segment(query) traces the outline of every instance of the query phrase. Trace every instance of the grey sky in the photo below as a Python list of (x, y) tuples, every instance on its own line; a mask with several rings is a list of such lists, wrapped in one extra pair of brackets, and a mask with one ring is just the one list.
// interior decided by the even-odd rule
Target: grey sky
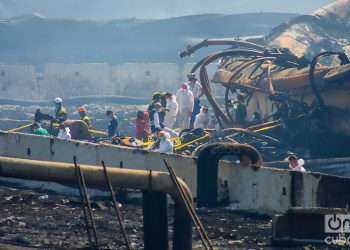
[(33, 13), (37, 13), (50, 18), (67, 18), (86, 19), (105, 20), (136, 17), (137, 18), (164, 18), (187, 15), (209, 13), (223, 13), (227, 14), (253, 12), (271, 12), (308, 13), (326, 4), (332, 2), (332, 0), (214, 0), (118, 0), (0, 0), (0, 18), (7, 18), (15, 16)]

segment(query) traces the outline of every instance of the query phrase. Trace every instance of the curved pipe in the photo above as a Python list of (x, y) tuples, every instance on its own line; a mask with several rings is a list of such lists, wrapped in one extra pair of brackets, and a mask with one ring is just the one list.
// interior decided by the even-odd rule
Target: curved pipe
[(182, 58), (190, 55), (194, 53), (198, 50), (204, 47), (213, 46), (231, 46), (242, 47), (248, 49), (254, 49), (263, 51), (267, 49), (263, 46), (253, 43), (245, 41), (240, 41), (233, 39), (206, 39), (196, 45), (190, 46), (180, 53), (180, 57)]
[(252, 167), (257, 170), (261, 165), (263, 160), (260, 154), (254, 147), (247, 145), (242, 144), (224, 143), (212, 143), (214, 144), (209, 144), (202, 147), (198, 150), (197, 168), (198, 168), (197, 178), (198, 188), (198, 194), (197, 198), (198, 206), (217, 206), (218, 188), (218, 166), (219, 160), (226, 156), (232, 155), (237, 156), (240, 158), (244, 155), (250, 159), (251, 163), (246, 167)]
[[(242, 48), (244, 49), (236, 49), (234, 50), (239, 50), (246, 51), (244, 50), (254, 51), (260, 55), (258, 56), (271, 57), (277, 57), (280, 65), (278, 66), (291, 67), (305, 67), (310, 63), (303, 58), (299, 58), (293, 55), (281, 54), (283, 53), (277, 52), (262, 51), (246, 48)], [(203, 58), (194, 65), (191, 70), (191, 73), (195, 73), (201, 66), (205, 60), (209, 57), (213, 55), (214, 54), (209, 54), (209, 55)], [(218, 52), (214, 52), (217, 53), (223, 52), (232, 50), (234, 49), (230, 49), (226, 50), (222, 50)]]
[(311, 88), (317, 100), (318, 104), (320, 107), (324, 107), (324, 101), (316, 85), (315, 72), (317, 64), (322, 57), (337, 55), (341, 61), (341, 64), (350, 64), (349, 59), (344, 53), (340, 52), (324, 52), (315, 56), (311, 63), (309, 71), (309, 79)]
[[(231, 76), (229, 80), (229, 84), (241, 73), (246, 69), (250, 67), (255, 64), (256, 64), (255, 70), (254, 68), (249, 77), (251, 77), (256, 70), (264, 63), (264, 61), (270, 60), (274, 60), (277, 58), (275, 57), (262, 57), (246, 62), (243, 63), (235, 69), (233, 75)], [(230, 112), (229, 107), (229, 96), (230, 90), (232, 93), (232, 89), (231, 87), (227, 87), (225, 93), (225, 106), (226, 114), (231, 120), (233, 123), (233, 118)], [(260, 74), (259, 77), (261, 77)]]
[[(231, 50), (219, 51), (219, 52), (212, 54), (201, 60), (200, 69), (200, 78), (204, 93), (205, 93), (210, 103), (213, 107), (216, 115), (218, 119), (222, 119), (223, 122), (227, 124), (230, 123), (230, 119), (221, 109), (218, 104), (213, 97), (210, 92), (209, 81), (205, 67), (209, 64), (218, 59), (222, 57), (229, 56), (233, 57), (236, 56), (241, 56), (250, 57), (252, 56), (265, 58), (267, 56), (265, 52), (260, 52), (255, 50), (241, 49), (233, 49)], [(279, 53), (270, 53), (268, 57), (276, 57), (275, 62), (276, 65), (286, 67), (291, 66), (282, 62), (283, 60), (290, 59), (290, 56)]]
[(261, 63), (261, 64), (265, 61), (269, 60), (273, 61), (277, 59), (276, 57), (260, 57), (242, 64), (240, 68), (238, 68), (230, 78), (229, 82), (232, 82), (239, 74), (240, 73), (251, 66), (252, 65), (256, 63)]
[[(62, 183), (62, 184), (75, 185), (76, 183), (75, 169), (73, 164), (67, 163), (32, 160), (7, 157), (0, 157), (0, 176), (42, 181)], [(128, 188), (167, 193), (177, 202), (182, 202), (170, 178), (169, 174), (163, 172), (142, 170), (138, 170), (124, 169), (108, 167), (108, 172), (113, 186), (121, 188)], [(99, 166), (87, 165), (81, 165), (79, 164), (86, 180), (89, 184), (89, 186), (98, 189), (105, 190), (106, 186), (103, 168)], [(187, 185), (178, 177), (179, 182), (192, 202), (193, 199), (191, 192)]]
[[(245, 49), (229, 49), (211, 54), (206, 57), (202, 59), (192, 68), (191, 73), (193, 73), (200, 68), (200, 80), (202, 85), (203, 91), (212, 107), (219, 123), (221, 127), (232, 122), (232, 117), (224, 113), (214, 98), (211, 93), (210, 86), (210, 82), (206, 68), (207, 65), (220, 58), (228, 56), (231, 57), (239, 56), (240, 57), (256, 57), (251, 59), (255, 60), (261, 58), (274, 57), (275, 65), (287, 68), (305, 67), (309, 63), (303, 58), (299, 58), (294, 55), (289, 53), (285, 53), (279, 50), (268, 50), (265, 48), (259, 46), (258, 50), (243, 48)], [(206, 40), (194, 46), (187, 49), (187, 51), (183, 52), (182, 55), (185, 56), (192, 53), (198, 49), (205, 46), (212, 45), (227, 45), (230, 43), (237, 45), (239, 41), (225, 40), (217, 40), (214, 39), (210, 40)], [(251, 65), (253, 64), (247, 63), (243, 63), (242, 67)], [(234, 72), (241, 72), (241, 70), (237, 70)]]
[[(200, 81), (202, 85), (203, 91), (207, 97), (207, 98), (209, 102), (212, 106), (214, 110), (216, 116), (219, 121), (223, 120), (223, 123), (228, 124), (230, 123), (230, 119), (221, 109), (219, 105), (211, 94), (210, 85), (206, 69), (206, 66), (213, 62), (214, 61), (222, 57), (229, 56), (234, 56), (238, 55), (243, 56), (262, 56), (263, 54), (264, 53), (253, 50), (240, 50), (235, 49), (231, 50), (221, 51), (214, 54), (209, 55), (203, 62), (200, 69)], [(220, 124), (221, 126), (224, 124)]]
[[(191, 70), (191, 73), (195, 73), (209, 57), (218, 53), (229, 51), (232, 51), (233, 49), (230, 49), (226, 50), (221, 50), (214, 53), (210, 54), (203, 58), (194, 65)], [(259, 54), (262, 55), (263, 55), (263, 52), (262, 51), (254, 50), (248, 50), (250, 51), (254, 51)], [(234, 50), (238, 50), (236, 49), (234, 49)], [(244, 49), (239, 49), (242, 50)]]

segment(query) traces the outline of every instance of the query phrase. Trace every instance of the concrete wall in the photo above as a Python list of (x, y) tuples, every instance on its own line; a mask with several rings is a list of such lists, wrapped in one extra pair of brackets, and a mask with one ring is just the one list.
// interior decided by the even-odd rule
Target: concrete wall
[(102, 95), (111, 94), (110, 91), (113, 90), (113, 84), (111, 80), (111, 67), (109, 64), (101, 63), (75, 64), (58, 64), (50, 63), (45, 66), (42, 80), (40, 81), (41, 99), (51, 99), (57, 96), (67, 97), (79, 95), (79, 96), (94, 95)]
[(115, 95), (138, 96), (143, 97), (146, 95), (151, 95), (155, 91), (176, 91), (179, 86), (180, 82), (184, 79), (181, 74), (181, 70), (179, 66), (173, 63), (129, 63), (121, 65), (112, 66), (112, 78), (115, 86), (114, 93)]
[[(49, 63), (45, 65), (43, 72), (36, 72), (35, 66), (29, 65), (0, 65), (0, 98), (10, 98), (28, 100), (44, 100), (51, 99), (56, 96), (61, 96), (64, 98), (78, 96), (85, 96), (120, 95), (140, 97), (149, 97), (156, 91), (169, 91), (175, 93), (181, 83), (187, 80), (186, 76), (192, 68), (194, 64), (189, 64), (179, 65), (172, 63), (129, 63), (117, 65), (112, 65), (104, 63), (68, 64)], [(213, 92), (223, 96), (223, 91), (216, 91), (216, 89), (223, 89), (214, 87)], [(209, 67), (210, 74), (214, 72), (216, 65), (214, 64)]]
[(37, 84), (36, 74), (35, 67), (31, 65), (8, 65), (0, 64), (0, 98), (5, 98), (9, 99), (12, 98), (21, 99), (19, 98), (26, 99), (35, 99), (39, 98), (39, 88)]
[(232, 168), (232, 164), (227, 162), (220, 162), (219, 171), (219, 184), (227, 180), (228, 185), (230, 201), (234, 204), (236, 209), (260, 211), (271, 213), (285, 211), (291, 206), (290, 194), (291, 192), (291, 184), (290, 186), (291, 179), (288, 171), (269, 168), (262, 168), (256, 172), (251, 168), (246, 168), (242, 167), (238, 168)]
[(176, 155), (169, 155), (150, 152), (143, 150), (135, 150), (125, 147), (110, 145), (104, 145), (74, 141), (65, 141), (54, 138), (43, 137), (31, 135), (17, 134), (9, 134), (5, 133), (0, 135), (0, 155), (5, 156), (39, 160), (67, 162), (73, 162), (73, 156), (77, 156), (78, 163), (96, 165), (101, 165), (101, 161), (104, 160), (107, 166), (112, 166), (119, 167), (122, 160), (124, 168), (139, 169), (150, 169), (154, 170), (167, 171), (162, 159), (167, 159), (171, 165), (173, 165), (177, 174), (187, 182), (192, 192), (196, 193), (196, 165), (194, 159), (190, 157), (183, 157)]
[[(236, 206), (244, 210), (250, 210), (253, 208), (258, 211), (266, 211), (269, 213), (273, 213), (288, 210), (293, 204), (291, 195), (294, 189), (292, 184), (292, 176), (290, 171), (271, 168), (262, 168), (256, 171), (251, 168), (232, 168), (232, 164), (227, 162), (221, 162), (219, 169), (219, 182), (227, 181), (229, 185), (230, 202), (237, 203)], [(303, 179), (303, 186), (297, 187), (296, 188), (302, 195), (297, 198), (298, 206), (307, 207), (317, 207), (317, 188), (321, 179), (310, 174), (306, 173), (301, 175)]]
[[(327, 206), (344, 207), (350, 203), (350, 196), (347, 192), (347, 185), (350, 185), (350, 179), (311, 173), (300, 173), (270, 168), (262, 168), (258, 170), (248, 167), (242, 167), (229, 162), (221, 161), (219, 165), (219, 184), (226, 182), (229, 199), (232, 204), (232, 208), (270, 214), (277, 212), (283, 212), (293, 206), (311, 207), (320, 206)], [(197, 192), (197, 165), (195, 159), (178, 155), (167, 155), (139, 150), (135, 150), (119, 146), (94, 144), (75, 141), (64, 141), (52, 138), (21, 134), (11, 134), (3, 132), (0, 135), (0, 155), (4, 156), (30, 159), (68, 162), (72, 162), (74, 154), (80, 163), (100, 165), (101, 160), (105, 161), (107, 165), (119, 167), (121, 160), (125, 168), (138, 169), (149, 169), (166, 171), (162, 159), (167, 159), (174, 168), (177, 174), (186, 181), (195, 197)], [(219, 189), (220, 193), (225, 191)]]

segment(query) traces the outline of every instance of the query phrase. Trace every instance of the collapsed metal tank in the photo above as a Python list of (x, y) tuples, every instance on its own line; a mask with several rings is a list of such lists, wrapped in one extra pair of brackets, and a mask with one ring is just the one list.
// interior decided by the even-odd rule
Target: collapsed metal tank
[[(204, 92), (210, 103), (221, 127), (231, 127), (236, 125), (233, 113), (233, 103), (238, 92), (244, 93), (247, 106), (248, 118), (256, 111), (261, 118), (261, 122), (276, 120), (278, 125), (268, 132), (272, 134), (291, 147), (298, 148), (303, 152), (308, 152), (313, 157), (327, 157), (346, 156), (350, 154), (348, 148), (350, 141), (350, 63), (347, 53), (350, 47), (350, 35), (347, 31), (350, 25), (350, 0), (339, 0), (315, 12), (311, 15), (298, 17), (291, 21), (276, 28), (259, 44), (241, 40), (231, 39), (207, 39), (196, 45), (187, 47), (180, 55), (182, 57), (190, 55), (202, 47), (215, 46), (227, 46), (227, 48), (210, 54), (198, 62), (192, 69), (192, 73), (199, 71), (200, 79)], [(218, 99), (212, 94), (212, 84), (220, 84), (225, 90), (225, 98), (223, 103), (219, 103)], [(218, 67), (214, 75), (210, 79), (207, 70), (207, 65), (219, 62)]]

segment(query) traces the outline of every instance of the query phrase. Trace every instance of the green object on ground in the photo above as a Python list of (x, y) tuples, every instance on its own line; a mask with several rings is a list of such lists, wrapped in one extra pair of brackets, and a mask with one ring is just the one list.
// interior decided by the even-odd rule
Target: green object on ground
[(47, 130), (43, 128), (40, 128), (36, 130), (32, 133), (36, 135), (40, 135), (49, 136), (50, 135)]

